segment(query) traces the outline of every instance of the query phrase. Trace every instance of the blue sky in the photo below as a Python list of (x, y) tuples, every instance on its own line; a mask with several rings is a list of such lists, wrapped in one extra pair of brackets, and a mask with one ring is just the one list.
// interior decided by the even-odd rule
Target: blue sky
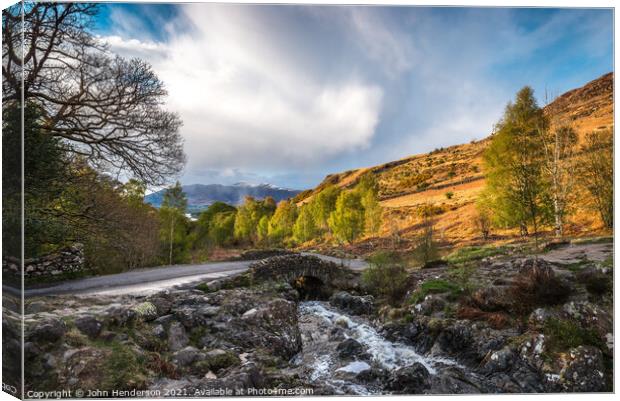
[(298, 189), (315, 186), (326, 174), (380, 163), (487, 136), (509, 100), (523, 85), (531, 85), (543, 104), (545, 91), (556, 96), (613, 70), (613, 15), (610, 9), (444, 8), (413, 7), (277, 6), (217, 4), (111, 4), (103, 4), (94, 29), (118, 54), (149, 60), (169, 91), (168, 107), (181, 115), (188, 163), (181, 181), (186, 184), (203, 183), (265, 182)]

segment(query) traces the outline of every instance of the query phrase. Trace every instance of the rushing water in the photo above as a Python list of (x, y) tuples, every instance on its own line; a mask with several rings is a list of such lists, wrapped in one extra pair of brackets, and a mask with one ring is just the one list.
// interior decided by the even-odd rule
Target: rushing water
[[(337, 393), (346, 394), (365, 394), (382, 393), (382, 386), (381, 380), (373, 380), (377, 375), (367, 373), (376, 372), (389, 375), (390, 371), (416, 363), (422, 363), (431, 374), (436, 374), (438, 368), (448, 365), (455, 365), (454, 361), (443, 358), (423, 356), (419, 354), (410, 346), (400, 343), (388, 341), (376, 331), (368, 321), (362, 318), (349, 316), (323, 302), (311, 301), (301, 303), (299, 309), (299, 321), (303, 343), (303, 350), (294, 360), (304, 376), (312, 382), (323, 385)], [(337, 345), (348, 338), (353, 338), (363, 345), (365, 353), (361, 358), (343, 359), (338, 356)]]

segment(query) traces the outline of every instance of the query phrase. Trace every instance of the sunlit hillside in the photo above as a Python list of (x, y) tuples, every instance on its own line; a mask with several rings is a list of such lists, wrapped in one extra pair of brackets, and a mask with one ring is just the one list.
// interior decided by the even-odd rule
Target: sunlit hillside
[[(420, 208), (430, 205), (437, 209), (436, 230), (438, 237), (443, 243), (452, 245), (476, 242), (480, 240), (475, 224), (475, 201), (485, 184), (482, 156), (489, 140), (484, 140), (438, 149), (428, 153), (413, 156), (380, 165), (329, 175), (316, 189), (299, 194), (296, 199), (299, 204), (305, 203), (327, 186), (352, 187), (363, 173), (374, 173), (380, 183), (380, 199), (385, 211), (381, 237), (387, 242), (395, 238), (405, 241), (416, 236), (421, 221)], [(553, 123), (571, 124), (578, 133), (581, 141), (585, 134), (596, 130), (613, 129), (613, 73), (609, 73), (581, 87), (564, 93), (544, 108)], [(602, 225), (595, 212), (589, 208), (587, 196), (583, 196), (572, 217), (568, 220), (567, 234), (576, 236), (596, 233), (602, 230)], [(495, 241), (509, 240), (517, 236), (518, 232), (494, 230)], [(363, 253), (365, 240), (353, 247)]]

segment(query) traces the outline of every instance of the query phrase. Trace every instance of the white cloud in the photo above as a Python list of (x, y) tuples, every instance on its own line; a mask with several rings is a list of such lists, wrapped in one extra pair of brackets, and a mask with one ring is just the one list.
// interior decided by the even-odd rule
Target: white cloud
[(209, 6), (203, 4), (183, 6), (184, 17), (193, 24), (185, 33), (174, 35), (164, 44), (110, 36), (106, 38), (112, 50), (122, 55), (142, 57), (151, 62), (169, 92), (168, 104), (170, 109), (178, 111), (184, 122), (182, 129), (188, 161), (187, 169), (195, 171), (214, 168), (269, 169), (297, 168), (317, 164), (341, 153), (354, 151), (368, 147), (379, 120), (383, 94), (381, 87), (354, 77), (337, 82), (332, 82), (309, 70), (288, 55), (288, 49), (270, 38), (269, 28), (241, 8)]

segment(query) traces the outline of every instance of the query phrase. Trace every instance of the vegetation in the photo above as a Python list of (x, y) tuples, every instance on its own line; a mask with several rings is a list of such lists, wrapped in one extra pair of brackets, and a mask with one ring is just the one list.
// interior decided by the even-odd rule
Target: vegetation
[(487, 257), (499, 255), (506, 253), (507, 248), (503, 247), (490, 246), (476, 247), (478, 246), (465, 247), (458, 249), (450, 254), (444, 258), (448, 263), (456, 265), (457, 264), (461, 264), (477, 260), (483, 259)]
[(484, 160), (487, 178), (486, 197), (489, 207), (493, 212), (497, 224), (507, 227), (519, 227), (523, 235), (527, 235), (531, 229), (536, 238), (542, 225), (549, 221), (551, 215), (549, 204), (549, 186), (545, 179), (543, 172), (544, 147), (541, 132), (547, 131), (549, 123), (542, 110), (538, 106), (531, 88), (525, 87), (517, 93), (515, 102), (507, 105), (504, 115), (498, 124), (489, 146), (484, 154)]
[(422, 229), (422, 233), (419, 238), (416, 246), (414, 250), (414, 256), (421, 265), (424, 266), (438, 258), (438, 247), (434, 239), (434, 222), (431, 213), (432, 208), (427, 208), (426, 212), (423, 216)]
[(595, 330), (583, 328), (575, 322), (556, 318), (549, 318), (545, 323), (543, 329), (545, 336), (546, 349), (550, 352), (554, 353), (561, 352), (565, 352), (581, 345), (589, 345), (601, 348), (605, 347)]
[(609, 131), (596, 131), (586, 136), (586, 143), (583, 149), (583, 165), (579, 172), (586, 188), (593, 200), (593, 204), (605, 226), (609, 228), (613, 228), (613, 134)]
[(442, 279), (433, 279), (424, 282), (418, 286), (409, 299), (410, 304), (416, 304), (422, 302), (429, 294), (442, 294), (447, 293), (452, 300), (456, 299), (464, 290), (457, 284), (453, 282)]
[(409, 284), (408, 274), (402, 260), (398, 255), (388, 252), (378, 252), (369, 259), (370, 267), (365, 270), (362, 274), (362, 282), (369, 292), (385, 300), (392, 305), (398, 305), (405, 295)]

